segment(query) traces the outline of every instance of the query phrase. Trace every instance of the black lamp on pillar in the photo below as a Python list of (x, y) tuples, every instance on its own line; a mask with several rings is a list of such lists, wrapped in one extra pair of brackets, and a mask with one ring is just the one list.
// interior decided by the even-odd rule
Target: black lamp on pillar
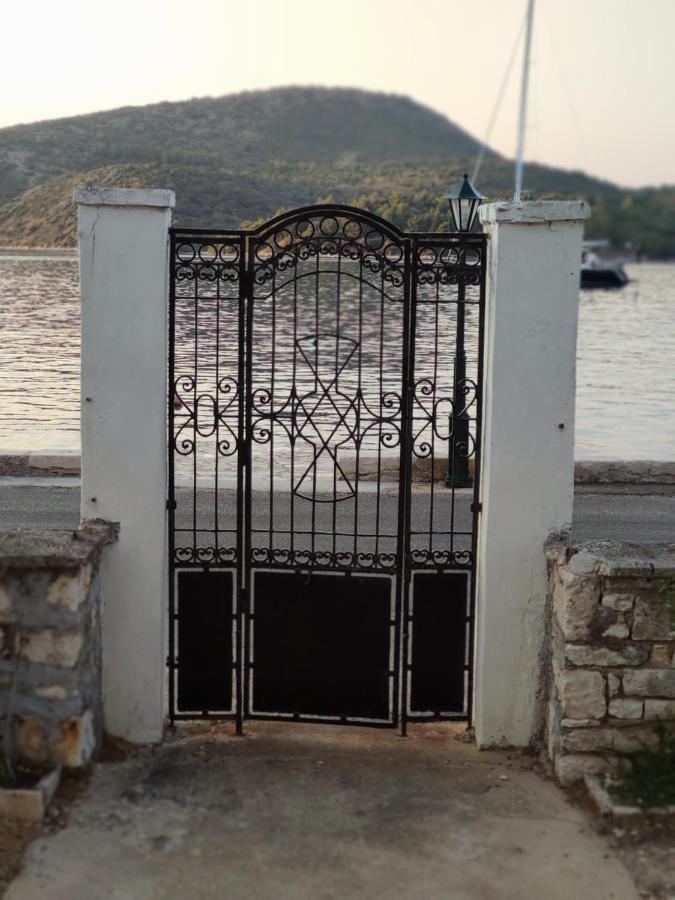
[(469, 180), (468, 175), (464, 174), (462, 181), (457, 183), (445, 196), (449, 203), (451, 218), (451, 230), (457, 232), (470, 232), (474, 224), (480, 203), (484, 197), (475, 188)]
[[(453, 381), (453, 407), (446, 483), (448, 487), (470, 487), (473, 483), (469, 468), (470, 438), (470, 419), (466, 406), (465, 298), (465, 286), (460, 277), (458, 284), (456, 327), (456, 342)], [(451, 219), (450, 225), (452, 231), (465, 233), (470, 232), (474, 224), (483, 196), (473, 187), (466, 174), (463, 178), (445, 197), (449, 204)]]

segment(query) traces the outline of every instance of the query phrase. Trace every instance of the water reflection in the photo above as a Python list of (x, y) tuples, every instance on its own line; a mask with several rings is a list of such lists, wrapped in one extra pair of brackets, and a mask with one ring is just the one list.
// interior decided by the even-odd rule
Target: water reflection
[[(577, 377), (577, 457), (582, 458), (639, 458), (672, 459), (675, 455), (675, 330), (672, 325), (675, 308), (675, 265), (644, 264), (626, 267), (632, 283), (620, 291), (581, 292)], [(0, 450), (79, 450), (79, 323), (78, 268), (75, 256), (2, 253), (0, 261)], [(442, 361), (450, 358), (452, 328), (443, 328), (440, 335), (439, 358), (443, 371), (438, 379), (448, 385), (449, 368)], [(431, 359), (432, 328), (420, 337), (423, 360)], [(226, 347), (230, 362), (236, 353), (237, 330), (232, 329)], [(474, 328), (468, 327), (471, 352), (475, 352)], [(272, 349), (268, 345), (260, 351), (268, 355)]]

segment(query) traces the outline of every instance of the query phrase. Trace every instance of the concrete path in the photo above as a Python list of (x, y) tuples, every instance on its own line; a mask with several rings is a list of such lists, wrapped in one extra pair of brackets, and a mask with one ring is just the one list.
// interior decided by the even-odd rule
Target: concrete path
[(480, 752), (460, 739), (458, 726), (416, 726), (405, 740), (388, 731), (255, 722), (243, 739), (225, 735), (223, 726), (195, 729), (124, 762), (97, 766), (90, 790), (76, 805), (65, 830), (32, 843), (22, 871), (6, 895), (6, 900), (157, 900), (188, 898), (192, 900), (316, 900), (320, 898), (449, 898), (461, 900), (637, 900), (638, 894), (622, 863), (588, 824), (583, 813), (569, 806), (560, 790), (537, 774), (533, 759), (514, 753)]
[[(671, 541), (675, 539), (675, 485), (589, 485), (576, 487), (575, 496), (573, 537), (580, 540)], [(64, 528), (76, 528), (79, 522), (79, 480), (74, 478), (32, 478), (0, 477), (0, 528), (29, 527)], [(468, 524), (470, 497), (468, 492), (458, 492), (458, 513)], [(395, 531), (396, 504), (395, 497), (388, 495), (387, 509), (392, 520), (390, 524)], [(232, 508), (232, 499), (228, 492), (223, 492), (221, 504), (223, 514)], [(439, 493), (436, 503), (443, 503), (443, 495)], [(212, 506), (212, 500), (207, 499), (208, 506)]]

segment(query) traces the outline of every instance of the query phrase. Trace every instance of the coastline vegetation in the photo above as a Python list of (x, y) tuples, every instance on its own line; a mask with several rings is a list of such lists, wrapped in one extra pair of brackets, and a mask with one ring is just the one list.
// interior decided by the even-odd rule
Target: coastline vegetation
[[(409, 231), (442, 230), (448, 227), (447, 206), (442, 196), (464, 171), (471, 171), (479, 143), (444, 117), (404, 97), (344, 89), (286, 88), (132, 108), (0, 129), (0, 246), (69, 247), (76, 243), (76, 213), (71, 199), (74, 185), (94, 185), (173, 188), (177, 194), (176, 224), (183, 226), (237, 227), (271, 217), (277, 211), (328, 199), (367, 208)], [(525, 178), (529, 196), (538, 199), (586, 198), (593, 214), (586, 227), (587, 238), (607, 238), (618, 252), (628, 248), (654, 259), (675, 258), (675, 186), (627, 190), (584, 174), (528, 163)], [(488, 199), (509, 199), (513, 181), (512, 162), (496, 154), (487, 153), (477, 186)]]

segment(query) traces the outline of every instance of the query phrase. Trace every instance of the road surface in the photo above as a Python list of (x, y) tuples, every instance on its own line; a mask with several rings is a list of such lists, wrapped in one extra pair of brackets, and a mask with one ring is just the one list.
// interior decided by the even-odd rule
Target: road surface
[[(615, 485), (588, 485), (576, 487), (572, 536), (575, 540), (609, 540), (643, 542), (675, 542), (675, 486)], [(76, 528), (79, 520), (79, 480), (72, 478), (34, 478), (0, 477), (0, 528)], [(382, 509), (383, 518), (382, 530), (396, 531), (396, 497), (389, 493), (383, 500)], [(458, 515), (457, 528), (468, 524), (470, 498), (467, 492), (458, 492), (456, 504)], [(233, 496), (232, 491), (223, 491), (219, 499), (219, 512), (224, 521), (232, 508)], [(415, 502), (421, 522), (429, 505), (427, 497), (420, 491)], [(213, 509), (213, 494), (203, 490), (200, 494), (199, 504), (205, 511)], [(184, 492), (179, 499), (183, 502), (184, 512), (178, 524), (189, 524), (189, 511), (186, 506), (190, 492)], [(281, 502), (277, 508), (278, 524), (283, 525), (289, 511)], [(439, 511), (449, 500), (450, 494), (438, 493), (436, 501)], [(374, 503), (374, 494), (363, 494), (364, 514), (368, 513), (368, 504)], [(266, 494), (261, 498), (266, 504)]]

